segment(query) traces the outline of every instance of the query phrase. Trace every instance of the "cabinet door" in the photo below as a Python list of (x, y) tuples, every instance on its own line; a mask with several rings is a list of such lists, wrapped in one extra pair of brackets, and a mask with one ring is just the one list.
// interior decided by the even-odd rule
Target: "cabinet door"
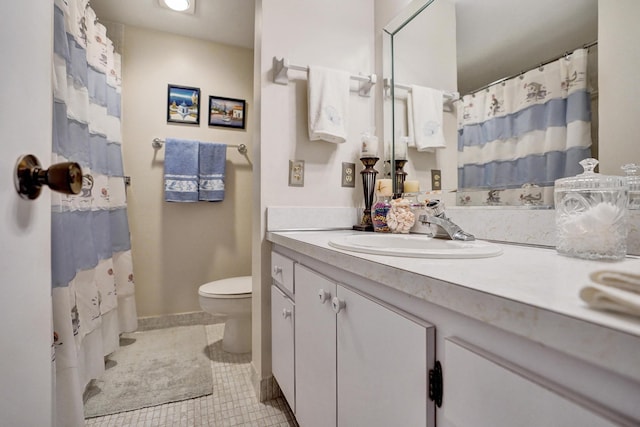
[(503, 360), (496, 356), (456, 339), (445, 339), (445, 360), (443, 364), (444, 392), (443, 402), (444, 426), (507, 427), (517, 426), (522, 427), (552, 426), (557, 427), (587, 426), (592, 427), (611, 427), (619, 424), (608, 420), (596, 412), (596, 405), (568, 392), (560, 390), (558, 386), (553, 384)]
[(434, 326), (419, 324), (354, 292), (338, 286), (338, 298), (345, 306), (337, 313), (338, 426), (344, 427), (363, 426), (433, 426), (435, 408), (428, 398), (428, 366), (433, 366), (434, 350)]
[(295, 411), (294, 376), (294, 303), (280, 291), (276, 286), (272, 285), (271, 295), (272, 349), (272, 371), (290, 407)]
[(331, 306), (331, 298), (336, 294), (336, 284), (301, 265), (295, 264), (295, 355), (296, 377), (296, 418), (300, 425), (305, 427), (324, 426), (336, 426), (336, 329), (335, 315)]

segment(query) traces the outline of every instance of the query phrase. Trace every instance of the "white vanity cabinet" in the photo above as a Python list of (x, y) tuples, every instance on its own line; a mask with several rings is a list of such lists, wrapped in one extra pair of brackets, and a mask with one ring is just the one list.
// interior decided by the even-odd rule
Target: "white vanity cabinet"
[[(490, 281), (504, 293), (508, 283), (495, 274), (508, 259), (520, 276), (514, 285), (533, 294), (541, 277), (555, 285), (544, 288), (556, 298), (573, 298), (564, 288), (583, 276), (582, 269), (595, 268), (587, 261), (556, 257), (554, 252), (506, 246), (503, 259), (473, 260), (415, 260), (416, 265), (399, 260), (334, 253), (321, 233), (271, 234), (276, 250), (294, 260), (295, 320), (295, 415), (301, 426), (372, 426), (507, 427), (640, 426), (640, 369), (637, 362), (640, 349), (640, 335), (627, 318), (594, 311), (588, 319), (532, 305), (491, 293), (480, 285), (459, 284), (459, 271), (447, 272), (453, 267), (470, 272), (479, 281)], [(428, 395), (441, 384), (441, 405), (437, 406)], [(441, 367), (442, 383), (428, 378)], [(542, 274), (535, 265), (552, 266)], [(626, 267), (640, 266), (634, 259)], [(344, 234), (327, 232), (328, 236)]]
[(428, 398), (428, 368), (434, 361), (434, 327), (405, 316), (319, 274), (300, 264), (295, 264), (296, 311), (295, 316), (296, 416), (299, 424), (306, 427), (321, 426), (434, 426), (434, 405)]
[(278, 383), (282, 392), (290, 407), (295, 413), (295, 376), (294, 353), (294, 327), (295, 305), (292, 297), (293, 289), (293, 271), (294, 261), (274, 252), (272, 256), (272, 276), (273, 282), (271, 288), (272, 372)]

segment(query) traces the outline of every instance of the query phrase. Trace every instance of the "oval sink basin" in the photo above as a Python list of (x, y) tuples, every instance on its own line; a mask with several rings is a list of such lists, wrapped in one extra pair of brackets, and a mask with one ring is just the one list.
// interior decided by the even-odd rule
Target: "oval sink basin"
[(502, 249), (494, 244), (482, 241), (458, 241), (438, 239), (421, 235), (385, 234), (364, 234), (362, 235), (352, 235), (335, 238), (328, 242), (330, 246), (344, 250), (370, 254), (395, 256), (427, 258), (478, 258), (498, 256), (502, 253)]

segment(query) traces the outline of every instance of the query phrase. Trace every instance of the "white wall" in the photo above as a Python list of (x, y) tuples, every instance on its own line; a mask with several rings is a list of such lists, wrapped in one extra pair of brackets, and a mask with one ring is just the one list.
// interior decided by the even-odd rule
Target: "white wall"
[(620, 165), (633, 162), (640, 164), (640, 85), (638, 81), (638, 73), (640, 69), (640, 57), (638, 43), (640, 39), (640, 28), (638, 24), (640, 17), (640, 2), (634, 0), (602, 1), (598, 2), (599, 102), (599, 157), (601, 174), (621, 175)]
[[(255, 197), (253, 264), (254, 283), (253, 364), (259, 379), (266, 379), (271, 375), (270, 322), (270, 297), (269, 246), (265, 240), (266, 206), (325, 206), (346, 207), (363, 205), (361, 183), (357, 182), (356, 188), (341, 188), (340, 174), (342, 162), (359, 163), (360, 133), (374, 127), (374, 97), (364, 98), (353, 91), (349, 99), (350, 106), (347, 142), (338, 145), (320, 141), (309, 141), (307, 123), (307, 80), (305, 72), (290, 71), (290, 83), (286, 86), (272, 83), (272, 61), (274, 56), (288, 58), (291, 63), (302, 65), (318, 65), (365, 74), (374, 73), (374, 18), (373, 4), (366, 0), (330, 0), (313, 2), (294, 0), (270, 0), (265, 2), (257, 1), (256, 12), (258, 21), (256, 28), (257, 46), (255, 52), (260, 89), (256, 94), (261, 120), (254, 147), (259, 153), (254, 183), (259, 192)], [(288, 187), (289, 159), (305, 160), (305, 187)], [(357, 89), (357, 81), (352, 86)]]
[[(124, 32), (123, 75), (123, 146), (125, 173), (133, 179), (128, 192), (128, 211), (131, 230), (138, 313), (140, 317), (199, 311), (198, 287), (206, 282), (223, 278), (250, 274), (251, 254), (252, 164), (234, 148), (227, 149), (225, 200), (221, 202), (167, 203), (163, 198), (164, 147), (156, 152), (151, 147), (152, 139), (172, 137), (237, 144), (243, 143), (250, 147), (249, 156), (253, 154), (250, 146), (254, 111), (252, 103), (253, 50), (217, 44), (205, 41), (127, 26)], [(166, 123), (167, 87), (168, 83), (201, 88), (200, 126)], [(209, 95), (247, 99), (247, 130), (208, 127), (207, 108)]]

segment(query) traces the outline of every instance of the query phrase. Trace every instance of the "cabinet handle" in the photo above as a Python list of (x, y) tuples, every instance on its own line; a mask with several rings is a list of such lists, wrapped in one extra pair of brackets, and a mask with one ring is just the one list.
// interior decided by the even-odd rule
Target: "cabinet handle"
[(282, 314), (283, 318), (287, 319), (287, 318), (291, 317), (292, 312), (286, 308), (282, 310)]
[(331, 295), (323, 289), (319, 289), (318, 294), (319, 299), (321, 304), (323, 304), (331, 298)]
[(338, 297), (334, 297), (332, 300), (332, 308), (335, 313), (338, 313), (345, 308), (346, 305), (344, 301), (339, 300)]
[(282, 267), (275, 265), (273, 268), (273, 274), (275, 275), (277, 275), (283, 272)]

